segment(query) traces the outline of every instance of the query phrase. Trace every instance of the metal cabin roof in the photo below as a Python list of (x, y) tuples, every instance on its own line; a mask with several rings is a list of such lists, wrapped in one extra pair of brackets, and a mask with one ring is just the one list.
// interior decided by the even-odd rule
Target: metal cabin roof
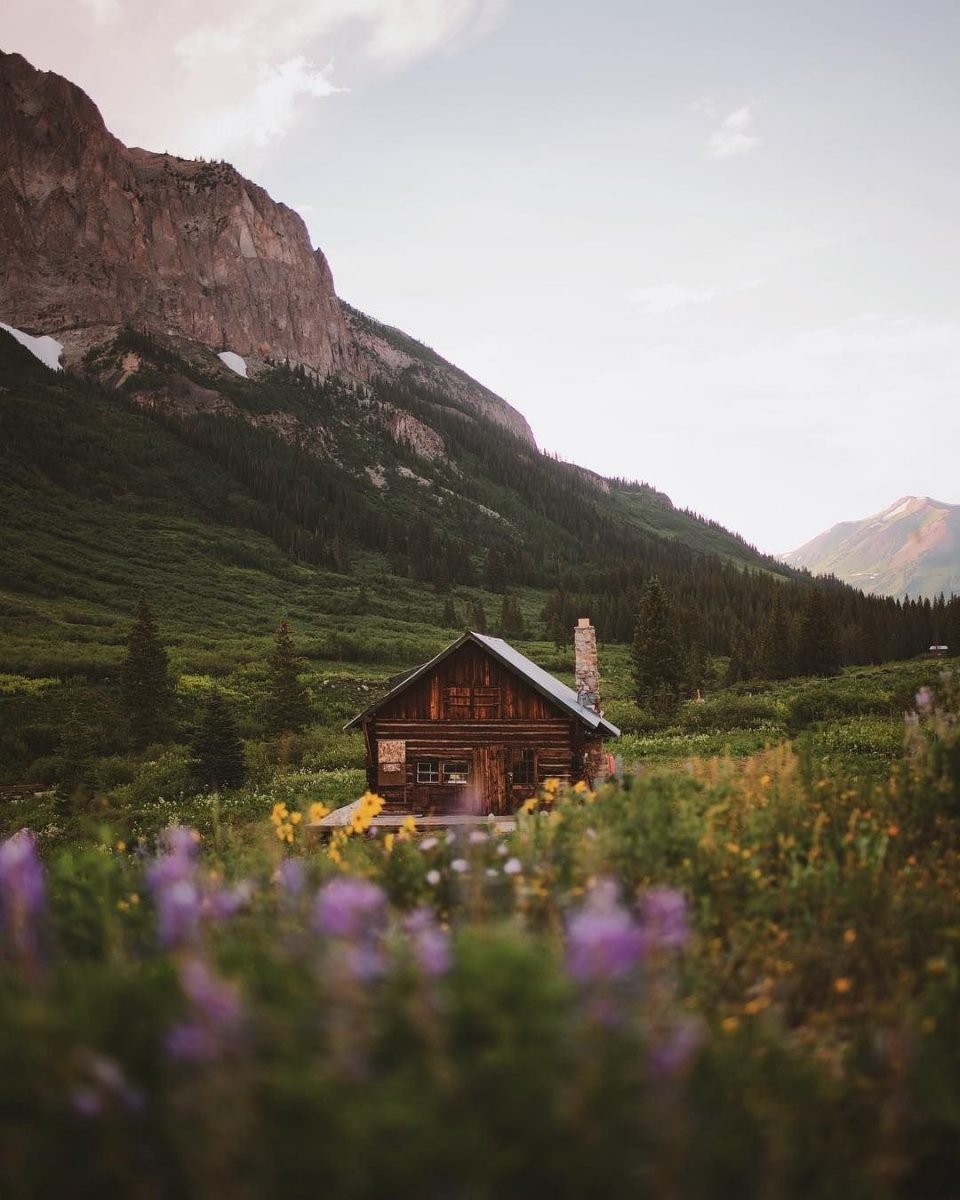
[(426, 663), (410, 672), (385, 696), (372, 704), (348, 722), (343, 729), (352, 728), (364, 718), (411, 685), (469, 640), (484, 647), (499, 661), (524, 679), (536, 690), (582, 721), (590, 728), (606, 736), (620, 736), (621, 730), (597, 713), (581, 705), (574, 690), (551, 675), (502, 639), (470, 631), (466, 633)]

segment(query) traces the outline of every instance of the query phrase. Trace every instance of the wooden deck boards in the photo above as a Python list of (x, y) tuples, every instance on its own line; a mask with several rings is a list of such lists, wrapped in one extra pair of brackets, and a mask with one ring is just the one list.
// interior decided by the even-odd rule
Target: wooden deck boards
[[(412, 816), (419, 831), (465, 827), (490, 827), (497, 833), (511, 832), (517, 827), (514, 816), (497, 816), (466, 814), (423, 814), (385, 813), (373, 818), (370, 828), (389, 832), (399, 830), (408, 816)], [(356, 801), (331, 813), (320, 821), (307, 824), (304, 829), (315, 836), (323, 836), (350, 824), (360, 801)]]

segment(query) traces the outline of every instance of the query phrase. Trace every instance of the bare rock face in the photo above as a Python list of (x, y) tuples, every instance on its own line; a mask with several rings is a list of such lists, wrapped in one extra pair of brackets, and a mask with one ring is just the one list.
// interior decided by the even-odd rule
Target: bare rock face
[(535, 448), (536, 442), (527, 420), (506, 401), (426, 346), (396, 328), (382, 324), (347, 304), (342, 304), (343, 311), (360, 356), (360, 373), (367, 378), (379, 376), (401, 381), (408, 379), (458, 403), (461, 407), (494, 422)]
[[(29, 333), (54, 335), (63, 344), (65, 365), (77, 364), (87, 351), (112, 339), (123, 324), (258, 361), (282, 358), (325, 375), (342, 372), (368, 382), (380, 378), (418, 383), (436, 394), (438, 405), (492, 420), (535, 447), (528, 423), (512, 406), (416, 340), (339, 302), (324, 253), (313, 248), (301, 217), (224, 163), (187, 160), (125, 146), (109, 133), (95, 104), (80, 88), (54, 73), (39, 72), (20, 55), (0, 52), (0, 320)], [(395, 433), (427, 458), (443, 452), (442, 439), (424, 426)]]
[(342, 315), (326, 258), (312, 248), (303, 219), (224, 163), (192, 161), (125, 147), (107, 131), (97, 108), (83, 91), (58, 75), (36, 71), (21, 55), (0, 53), (0, 317), (15, 327), (55, 334), (68, 345), (71, 331), (128, 324), (246, 355), (289, 359), (326, 374), (336, 371), (358, 372), (358, 356)]

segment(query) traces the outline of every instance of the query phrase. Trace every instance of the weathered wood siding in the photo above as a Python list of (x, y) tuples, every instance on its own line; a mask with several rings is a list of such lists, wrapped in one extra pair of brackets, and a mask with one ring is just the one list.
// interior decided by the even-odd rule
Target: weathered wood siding
[(506, 720), (547, 720), (557, 715), (559, 709), (538, 692), (474, 643), (466, 643), (437, 666), (435, 671), (422, 678), (381, 707), (377, 714), (378, 720), (393, 718), (438, 721), (446, 719), (447, 689), (467, 688), (472, 689), (483, 688), (498, 689), (500, 693), (500, 718)]
[[(441, 811), (503, 814), (514, 810), (547, 777), (580, 778), (583, 740), (580, 723), (475, 644), (467, 643), (438, 665), (436, 669), (393, 698), (364, 722), (373, 787), (377, 784), (389, 808), (421, 812)], [(376, 780), (377, 745), (384, 741), (406, 743), (403, 786), (388, 786), (383, 774)], [(417, 782), (417, 763), (436, 759), (440, 765), (461, 760), (470, 764), (467, 784)], [(515, 781), (511, 775), (523, 750), (534, 752), (534, 781)]]

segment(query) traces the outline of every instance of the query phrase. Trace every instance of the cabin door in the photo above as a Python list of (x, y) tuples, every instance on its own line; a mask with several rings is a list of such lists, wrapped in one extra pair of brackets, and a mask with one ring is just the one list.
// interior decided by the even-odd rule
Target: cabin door
[(476, 800), (475, 811), (482, 815), (489, 814), (502, 815), (506, 813), (506, 760), (505, 747), (501, 745), (490, 745), (477, 748), (475, 756), (475, 778)]

